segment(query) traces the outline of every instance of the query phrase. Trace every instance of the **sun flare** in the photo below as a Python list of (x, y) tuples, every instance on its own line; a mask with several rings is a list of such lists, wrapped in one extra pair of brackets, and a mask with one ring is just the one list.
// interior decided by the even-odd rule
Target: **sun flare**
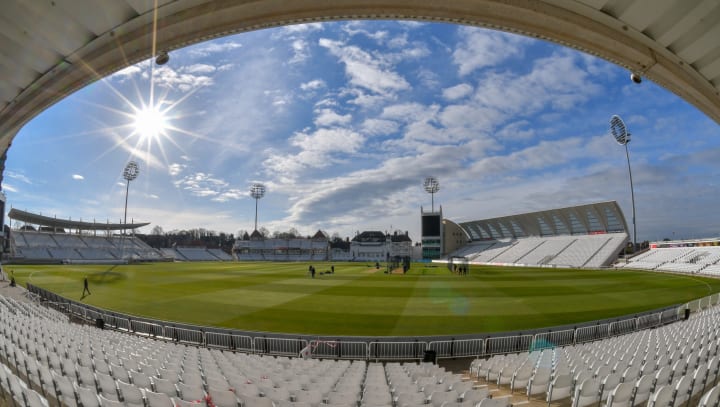
[(168, 128), (167, 121), (164, 112), (160, 111), (157, 107), (151, 106), (140, 109), (135, 113), (133, 122), (135, 131), (135, 133), (139, 135), (142, 141), (148, 142), (157, 140), (160, 136), (164, 134)]

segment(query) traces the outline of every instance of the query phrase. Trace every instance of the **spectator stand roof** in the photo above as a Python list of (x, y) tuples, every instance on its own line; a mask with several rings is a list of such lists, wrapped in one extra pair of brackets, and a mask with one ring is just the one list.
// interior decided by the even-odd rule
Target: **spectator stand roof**
[(131, 229), (136, 229), (150, 224), (149, 222), (125, 224), (126, 223), (108, 223), (88, 222), (60, 219), (32, 213), (12, 208), (8, 214), (9, 218), (18, 221), (41, 226), (46, 226), (55, 229), (68, 229), (102, 231), (117, 231)]
[(508, 216), (458, 223), (474, 241), (484, 240), (513, 239), (528, 237), (616, 233), (627, 233), (627, 224), (624, 216), (616, 201), (603, 202), (583, 205)]

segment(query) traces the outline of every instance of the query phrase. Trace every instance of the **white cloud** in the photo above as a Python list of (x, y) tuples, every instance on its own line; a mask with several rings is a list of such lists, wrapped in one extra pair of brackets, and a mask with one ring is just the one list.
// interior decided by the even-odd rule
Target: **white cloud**
[(453, 100), (460, 99), (472, 93), (473, 87), (468, 84), (464, 83), (449, 88), (443, 89), (443, 94), (442, 92), (443, 97), (447, 100)]
[(471, 27), (462, 26), (458, 28), (458, 35), (462, 39), (453, 53), (453, 61), (458, 67), (459, 74), (462, 76), (466, 75), (478, 69), (496, 65), (512, 57), (521, 56), (523, 52), (523, 46), (530, 43), (530, 40), (521, 36), (502, 32)]
[(496, 133), (496, 137), (499, 139), (510, 140), (528, 140), (534, 138), (536, 134), (535, 128), (534, 128), (532, 123), (527, 120), (516, 121), (505, 126)]
[(300, 148), (300, 152), (294, 155), (282, 152), (271, 152), (263, 164), (266, 169), (282, 177), (293, 178), (299, 176), (301, 171), (308, 168), (323, 168), (338, 162), (340, 155), (351, 155), (357, 152), (363, 145), (365, 138), (358, 133), (348, 129), (338, 128), (321, 128), (312, 133), (300, 132), (292, 136), (289, 141), (291, 145)]
[(208, 64), (194, 64), (192, 65), (186, 66), (179, 69), (182, 73), (183, 72), (194, 74), (207, 74), (215, 72), (217, 69), (216, 67)]
[(175, 176), (181, 173), (186, 167), (186, 165), (177, 163), (173, 163), (168, 166), (168, 171), (171, 176)]
[(379, 44), (383, 44), (385, 42), (389, 35), (388, 31), (380, 30), (372, 32), (361, 28), (357, 29), (353, 27), (362, 27), (366, 23), (362, 21), (353, 21), (348, 23), (343, 26), (343, 31), (352, 36), (358, 35), (362, 35), (373, 40)]
[(74, 180), (84, 180), (85, 178), (85, 177), (79, 174), (73, 174), (72, 177)]
[(293, 56), (288, 63), (295, 64), (302, 63), (310, 57), (309, 45), (306, 40), (302, 39), (295, 39), (291, 44), (293, 52)]
[(17, 193), (19, 190), (12, 185), (7, 183), (5, 183), (3, 182), (2, 186), (2, 190), (8, 191), (10, 192)]
[(207, 42), (190, 48), (188, 52), (191, 56), (196, 57), (206, 57), (213, 54), (227, 52), (242, 47), (240, 43), (232, 41), (224, 42), (216, 42)]
[(228, 182), (222, 179), (215, 177), (212, 173), (197, 172), (193, 174), (187, 175), (181, 179), (174, 182), (175, 187), (188, 192), (194, 196), (204, 198), (211, 198), (212, 201), (221, 202), (225, 202), (229, 200), (240, 200), (245, 195), (239, 190), (234, 188), (230, 188)]
[(116, 72), (109, 77), (109, 79), (115, 79), (122, 83), (123, 82), (143, 72), (143, 68), (141, 68), (141, 64), (135, 64), (137, 65), (132, 65), (125, 68), (121, 70)]
[(301, 90), (306, 91), (315, 90), (326, 87), (326, 82), (321, 79), (315, 79), (308, 82), (302, 83), (300, 86)]
[(316, 112), (316, 117), (314, 122), (316, 126), (323, 127), (328, 127), (332, 125), (343, 125), (349, 123), (352, 119), (352, 114), (341, 115), (330, 109), (321, 109)]
[(394, 134), (398, 131), (400, 126), (397, 122), (392, 120), (376, 119), (367, 119), (362, 123), (362, 128), (364, 132), (370, 135), (390, 135)]
[(185, 92), (198, 88), (211, 86), (214, 82), (211, 77), (204, 75), (197, 75), (190, 73), (182, 73), (167, 66), (162, 66), (154, 71), (154, 82), (156, 86), (179, 90)]
[(319, 39), (319, 45), (329, 50), (330, 53), (338, 58), (345, 66), (345, 71), (352, 85), (364, 88), (378, 94), (384, 94), (409, 89), (410, 85), (401, 75), (394, 71), (388, 63), (380, 58), (373, 57), (372, 55), (356, 46), (349, 46), (340, 41), (336, 41), (325, 38)]
[(4, 175), (4, 177), (9, 178), (15, 180), (17, 180), (26, 184), (33, 184), (33, 183), (26, 175), (13, 171), (9, 170), (5, 170)]
[(317, 22), (312, 23), (304, 23), (286, 26), (282, 27), (283, 31), (289, 34), (301, 33), (305, 33), (315, 31), (319, 31), (323, 30), (323, 23)]
[(418, 70), (416, 75), (421, 82), (424, 87), (429, 88), (436, 88), (440, 83), (440, 78), (438, 74), (428, 69), (422, 68)]
[(387, 43), (388, 47), (393, 48), (403, 48), (407, 46), (408, 44), (408, 37), (406, 32), (402, 34), (394, 37), (390, 39)]

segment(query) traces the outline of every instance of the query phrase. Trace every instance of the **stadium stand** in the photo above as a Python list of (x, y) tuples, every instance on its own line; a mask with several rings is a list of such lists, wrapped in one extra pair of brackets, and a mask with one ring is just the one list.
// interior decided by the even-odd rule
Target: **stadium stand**
[(233, 250), (233, 254), (238, 260), (245, 261), (314, 261), (327, 260), (329, 249), (328, 239), (323, 233), (319, 231), (313, 236), (309, 238), (265, 238), (255, 230), (252, 235), (245, 238), (236, 240)]
[(45, 262), (84, 261), (117, 261), (129, 258), (140, 261), (155, 261), (164, 258), (161, 254), (134, 236), (118, 237), (107, 237), (87, 235), (70, 235), (62, 233), (29, 231), (25, 230), (18, 230), (12, 232), (10, 241), (11, 253), (11, 259), (15, 261), (36, 261)]
[(618, 267), (659, 271), (693, 274), (720, 275), (720, 246), (718, 240), (704, 240), (706, 241), (682, 242), (672, 242), (652, 243), (650, 250), (629, 259), (625, 262), (616, 263)]
[(625, 219), (617, 203), (613, 201), (543, 211), (462, 223), (458, 224), (472, 241), (450, 254), (446, 258), (464, 257), (472, 264), (491, 264), (597, 268), (611, 265), (628, 242), (628, 237)]

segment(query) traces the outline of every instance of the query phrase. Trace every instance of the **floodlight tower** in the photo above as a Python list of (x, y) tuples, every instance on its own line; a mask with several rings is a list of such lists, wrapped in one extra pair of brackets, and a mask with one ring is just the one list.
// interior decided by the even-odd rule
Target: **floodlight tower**
[(266, 191), (266, 187), (260, 183), (256, 183), (251, 186), (250, 191), (250, 195), (254, 198), (256, 202), (255, 209), (255, 226), (254, 230), (257, 231), (257, 222), (258, 204), (258, 200), (264, 197)]
[(440, 188), (438, 180), (434, 177), (427, 177), (424, 181), (424, 187), (425, 191), (431, 194), (431, 201), (432, 205), (431, 207), (433, 213), (434, 211), (434, 194), (438, 192)]
[(610, 122), (610, 130), (617, 143), (625, 147), (628, 166), (629, 178), (631, 194), (632, 210), (633, 234), (633, 250), (636, 250), (637, 246), (636, 221), (636, 211), (635, 207), (633, 183), (630, 162), (628, 146), (627, 145), (631, 139), (631, 135), (627, 130), (625, 123), (618, 115), (612, 115)]
[[(126, 195), (124, 211), (124, 224), (127, 225), (127, 209), (129, 190), (129, 185), (130, 181), (134, 180), (138, 177), (139, 173), (139, 169), (138, 164), (134, 161), (129, 161), (125, 167), (123, 173), (123, 178), (127, 181), (126, 188)], [(123, 235), (125, 232), (124, 228)]]

